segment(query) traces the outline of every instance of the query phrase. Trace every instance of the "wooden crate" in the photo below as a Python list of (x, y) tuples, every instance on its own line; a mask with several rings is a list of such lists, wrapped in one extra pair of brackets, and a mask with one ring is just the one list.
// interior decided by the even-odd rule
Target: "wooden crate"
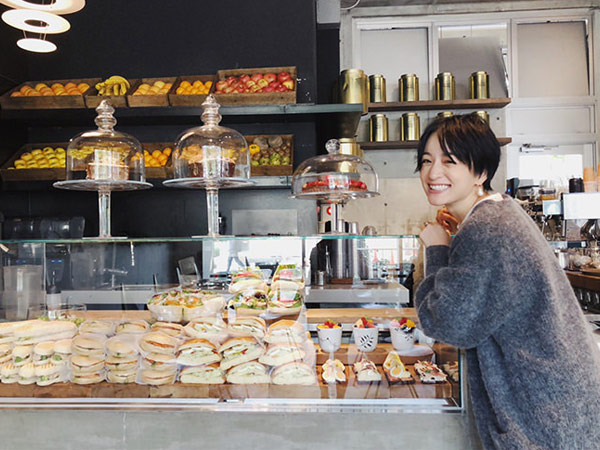
[(170, 105), (173, 106), (201, 106), (208, 95), (184, 95), (176, 94), (176, 90), (183, 81), (187, 81), (191, 84), (198, 80), (203, 82), (210, 81), (213, 83), (209, 91), (209, 94), (214, 92), (216, 81), (216, 75), (196, 75), (192, 76), (181, 76), (177, 78), (171, 91), (168, 96)]
[[(294, 146), (293, 135), (285, 135), (281, 134), (280, 136), (284, 139), (284, 144), (289, 144), (291, 148), (290, 159), (290, 165), (282, 165), (276, 166), (272, 165), (256, 166), (251, 166), (251, 177), (268, 176), (291, 176), (293, 172), (293, 162)], [(254, 135), (250, 136), (245, 136), (248, 145), (252, 145), (257, 138), (261, 137), (267, 139), (274, 135)]]
[[(140, 83), (140, 79), (128, 79), (130, 86), (125, 95), (121, 95), (117, 96), (113, 95), (109, 96), (102, 96), (98, 95), (98, 91), (95, 87), (95, 85), (91, 87), (88, 95), (84, 96), (85, 102), (87, 108), (94, 109), (99, 106), (102, 100), (109, 100), (111, 104), (114, 108), (121, 107), (127, 107), (127, 96), (135, 91)], [(105, 81), (107, 78), (100, 80), (101, 81)]]
[(35, 181), (64, 180), (66, 177), (66, 168), (47, 168), (25, 169), (8, 169), (14, 166), (14, 162), (21, 157), (22, 153), (30, 152), (35, 149), (42, 149), (45, 147), (50, 147), (54, 148), (61, 147), (66, 150), (68, 143), (38, 143), (34, 144), (24, 144), (0, 169), (0, 175), (4, 181)]
[(297, 69), (294, 65), (284, 67), (251, 68), (243, 69), (219, 70), (217, 73), (217, 81), (224, 80), (231, 76), (238, 76), (246, 74), (251, 75), (259, 73), (261, 74), (272, 73), (277, 74), (284, 71), (289, 72), (294, 83), (294, 90), (286, 92), (260, 93), (245, 93), (215, 94), (217, 101), (222, 105), (241, 105), (272, 104), (285, 104), (296, 103), (297, 93)]
[[(161, 167), (146, 167), (145, 171), (146, 175), (146, 179), (163, 179), (169, 177), (172, 173), (172, 160), (173, 152), (169, 157), (165, 166)], [(150, 154), (155, 150), (163, 150), (169, 146), (173, 151), (174, 147), (174, 143), (170, 142), (157, 142), (155, 143), (142, 143), (142, 149), (147, 150)]]
[[(56, 109), (79, 108), (85, 108), (85, 102), (84, 98), (94, 89), (95, 84), (102, 80), (98, 78), (86, 78), (82, 79), (52, 80), (31, 81), (25, 82), (0, 97), (0, 104), (3, 109)], [(11, 97), (12, 93), (18, 91), (27, 84), (33, 88), (39, 83), (45, 83), (49, 87), (55, 83), (65, 84), (71, 82), (76, 84), (85, 83), (91, 86), (84, 94), (80, 95), (50, 96), (22, 97)]]
[(175, 87), (176, 77), (157, 77), (155, 78), (142, 78), (136, 89), (143, 83), (149, 84), (151, 87), (155, 81), (162, 81), (166, 83), (172, 83), (172, 87), (167, 94), (153, 95), (132, 95), (136, 92), (132, 90), (127, 96), (127, 102), (130, 107), (152, 107), (169, 106), (169, 100), (168, 95), (172, 92), (174, 87)]

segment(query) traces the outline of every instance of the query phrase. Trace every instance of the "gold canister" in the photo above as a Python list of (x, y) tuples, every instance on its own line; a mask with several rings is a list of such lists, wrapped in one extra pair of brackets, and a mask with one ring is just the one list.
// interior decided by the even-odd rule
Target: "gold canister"
[(485, 122), (489, 124), (490, 122), (489, 114), (485, 111), (481, 110), (482, 111), (477, 111), (474, 113), (485, 121)]
[(384, 142), (388, 141), (388, 120), (385, 114), (373, 114), (370, 119), (370, 142)]
[(443, 72), (438, 74), (435, 80), (436, 100), (455, 100), (455, 83), (454, 76), (449, 72)]
[(363, 157), (364, 153), (360, 146), (356, 141), (356, 138), (339, 138), (340, 145), (339, 154), (343, 154), (356, 156)]
[(386, 78), (382, 75), (369, 75), (369, 82), (370, 102), (375, 103), (386, 102)]
[(453, 112), (449, 111), (445, 111), (437, 114), (437, 117), (442, 117), (444, 118), (453, 117)]
[(484, 71), (478, 71), (471, 74), (469, 78), (470, 84), (470, 91), (471, 99), (486, 99), (490, 98), (489, 89), (489, 75)]
[(418, 77), (414, 74), (402, 74), (399, 80), (399, 98), (401, 102), (408, 101), (419, 101), (419, 82)]
[(401, 141), (412, 141), (420, 139), (420, 119), (417, 113), (406, 113), (401, 116), (400, 122), (400, 135)]
[(339, 98), (341, 103), (350, 104), (355, 104), (359, 103), (363, 105), (363, 114), (368, 113), (369, 91), (369, 82), (367, 77), (363, 71), (359, 69), (348, 69), (341, 72), (338, 80)]

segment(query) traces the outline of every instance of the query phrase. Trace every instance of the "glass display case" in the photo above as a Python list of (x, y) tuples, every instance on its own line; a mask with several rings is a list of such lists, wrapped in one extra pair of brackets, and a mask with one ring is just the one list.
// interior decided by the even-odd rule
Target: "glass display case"
[(235, 237), (166, 239), (1, 241), (2, 269), (0, 297), (0, 403), (12, 407), (51, 406), (165, 407), (264, 410), (350, 410), (463, 412), (464, 381), (461, 376), (462, 356), (458, 350), (424, 336), (411, 303), (412, 271), (409, 277), (400, 269), (417, 264), (416, 236), (329, 236), (325, 239), (353, 240), (370, 275), (351, 284), (329, 284), (326, 276), (322, 281), (317, 269), (325, 236), (302, 237)]

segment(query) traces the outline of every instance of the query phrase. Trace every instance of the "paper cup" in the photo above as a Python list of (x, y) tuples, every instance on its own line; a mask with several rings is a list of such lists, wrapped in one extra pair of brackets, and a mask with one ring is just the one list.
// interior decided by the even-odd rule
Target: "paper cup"
[(318, 340), (320, 347), (323, 352), (328, 353), (337, 351), (341, 347), (342, 329), (341, 327), (337, 328), (317, 328)]
[(415, 340), (415, 329), (411, 332), (407, 333), (400, 328), (390, 327), (390, 333), (393, 347), (397, 352), (408, 351), (413, 348)]
[(353, 330), (354, 341), (359, 352), (371, 352), (375, 350), (377, 346), (378, 340), (378, 328), (360, 328), (354, 327)]

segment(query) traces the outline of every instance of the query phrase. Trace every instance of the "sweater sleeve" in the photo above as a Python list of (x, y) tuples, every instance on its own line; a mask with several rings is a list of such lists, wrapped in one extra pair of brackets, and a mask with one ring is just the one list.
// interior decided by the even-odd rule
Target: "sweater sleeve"
[(426, 275), (414, 297), (421, 326), (425, 335), (461, 348), (470, 348), (475, 347), (492, 334), (515, 310), (518, 299), (516, 295), (510, 295), (504, 288), (507, 284), (502, 281), (511, 273), (505, 273), (506, 262), (502, 256), (504, 252), (498, 245), (493, 245), (494, 239), (480, 227), (466, 227), (454, 239), (451, 247), (433, 246), (428, 248), (426, 254)]

